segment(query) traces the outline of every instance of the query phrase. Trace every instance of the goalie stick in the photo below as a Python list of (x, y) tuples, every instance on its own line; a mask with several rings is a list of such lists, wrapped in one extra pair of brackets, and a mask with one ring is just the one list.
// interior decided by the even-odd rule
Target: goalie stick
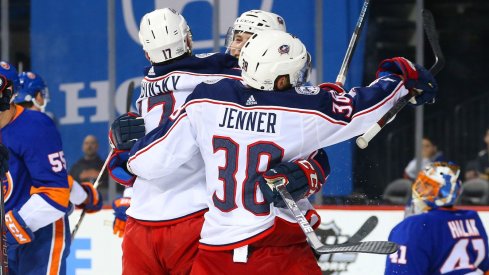
[(363, 26), (363, 21), (367, 12), (370, 0), (365, 0), (363, 5), (357, 22), (355, 28), (354, 32), (351, 38), (345, 55), (338, 75), (336, 79), (336, 83), (343, 86), (346, 80), (346, 75), (348, 71), (352, 58), (353, 53), (357, 45), (358, 40)]
[(358, 242), (347, 242), (342, 244), (332, 245), (328, 245), (321, 242), (311, 226), (288, 191), (286, 190), (285, 181), (283, 179), (273, 182), (273, 186), (276, 188), (280, 195), (284, 200), (286, 205), (305, 234), (308, 241), (317, 254), (345, 253), (360, 253), (383, 254), (392, 254), (398, 250), (398, 245), (392, 242), (380, 241)]
[[(403, 97), (380, 119), (361, 136), (357, 138), (356, 142), (359, 148), (363, 149), (367, 147), (370, 140), (372, 140), (388, 122), (394, 118), (396, 114), (408, 104), (417, 94), (413, 89), (408, 94)], [(423, 10), (422, 14), (423, 18), (423, 26), (435, 57), (435, 62), (429, 70), (433, 76), (435, 75), (444, 67), (445, 61), (443, 54), (440, 47), (437, 33), (434, 19), (432, 13), (428, 10)]]

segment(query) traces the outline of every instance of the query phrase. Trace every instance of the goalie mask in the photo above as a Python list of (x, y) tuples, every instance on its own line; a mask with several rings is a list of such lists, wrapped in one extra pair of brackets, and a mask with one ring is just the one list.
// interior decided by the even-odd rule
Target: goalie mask
[(270, 91), (276, 89), (275, 82), (279, 76), (287, 76), (292, 87), (303, 85), (309, 79), (311, 64), (311, 58), (304, 45), (299, 39), (285, 32), (274, 30), (266, 30), (255, 34), (249, 40), (243, 48), (239, 60), (239, 65), (242, 70), (242, 77), (246, 84), (256, 89)]
[[(31, 102), (38, 108), (43, 112), (49, 100), (49, 94), (47, 86), (41, 76), (37, 74), (30, 72), (22, 72), (19, 76), (21, 87), (14, 101), (16, 103)], [(36, 95), (40, 92), (44, 101), (41, 105), (36, 99)]]
[(461, 185), (461, 181), (459, 179), (460, 167), (450, 162), (434, 162), (426, 167), (423, 171), (420, 172), (412, 187), (412, 195), (414, 210), (415, 213), (420, 213), (434, 208), (452, 206), (459, 195)]
[(190, 30), (184, 17), (173, 9), (167, 8), (159, 9), (144, 15), (140, 23), (139, 40), (152, 63), (159, 63), (171, 60), (181, 56), (187, 53), (191, 54), (192, 43)]
[(275, 30), (286, 31), (285, 22), (281, 16), (273, 13), (260, 10), (252, 10), (242, 13), (241, 16), (236, 19), (233, 26), (229, 28), (226, 37), (225, 45), (226, 49), (226, 53), (234, 56), (238, 58), (242, 47), (246, 43), (250, 36), (259, 31), (268, 30)]

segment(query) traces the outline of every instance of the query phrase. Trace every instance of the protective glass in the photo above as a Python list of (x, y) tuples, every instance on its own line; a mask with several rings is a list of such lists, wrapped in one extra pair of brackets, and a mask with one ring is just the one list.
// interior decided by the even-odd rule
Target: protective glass
[(232, 55), (238, 58), (242, 48), (248, 40), (253, 34), (248, 32), (240, 31), (235, 31), (233, 27), (230, 27), (227, 32), (225, 41), (225, 45), (226, 49), (225, 53), (228, 54)]

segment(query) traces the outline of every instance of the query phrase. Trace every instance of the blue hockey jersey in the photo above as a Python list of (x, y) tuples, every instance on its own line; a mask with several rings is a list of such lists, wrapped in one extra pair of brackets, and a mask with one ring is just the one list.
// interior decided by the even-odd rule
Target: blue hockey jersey
[(13, 120), (1, 130), (3, 144), (9, 149), (9, 165), (8, 182), (5, 189), (6, 212), (12, 209), (17, 209), (32, 231), (36, 230), (59, 219), (67, 210), (69, 198), (69, 188), (67, 178), (66, 165), (60, 135), (53, 122), (48, 116), (40, 112), (28, 110), (16, 105), (16, 114)]
[(391, 230), (389, 241), (397, 242), (400, 246), (399, 252), (387, 256), (385, 274), (407, 274), (411, 275), (424, 274), (448, 274), (452, 275), (465, 274), (479, 274), (489, 270), (488, 247), (487, 235), (477, 212), (469, 210), (441, 209), (435, 209), (428, 212), (408, 217)]

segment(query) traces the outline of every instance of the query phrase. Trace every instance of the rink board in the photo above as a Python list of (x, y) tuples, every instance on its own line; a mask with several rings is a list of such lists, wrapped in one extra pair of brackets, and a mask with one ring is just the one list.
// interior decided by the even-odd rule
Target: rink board
[[(112, 227), (113, 217), (112, 210), (107, 209), (95, 214), (86, 215), (82, 225), (72, 246), (68, 264), (68, 275), (97, 274), (121, 274), (121, 239), (112, 234)], [(357, 207), (334, 207), (322, 208), (318, 211), (323, 219), (319, 233), (327, 243), (334, 243), (343, 242), (357, 230), (369, 216), (376, 215), (379, 219), (379, 224), (365, 240), (386, 240), (391, 229), (403, 219), (403, 209), (398, 207), (386, 207), (361, 206)], [(331, 255), (324, 255), (320, 258), (319, 263), (323, 270), (335, 271), (335, 274), (364, 274), (365, 270), (369, 270), (370, 275), (383, 274), (386, 256), (362, 254), (333, 254)], [(478, 210), (485, 227), (489, 230), (489, 207), (474, 209)], [(77, 221), (80, 213), (77, 209), (70, 217), (71, 224)]]

